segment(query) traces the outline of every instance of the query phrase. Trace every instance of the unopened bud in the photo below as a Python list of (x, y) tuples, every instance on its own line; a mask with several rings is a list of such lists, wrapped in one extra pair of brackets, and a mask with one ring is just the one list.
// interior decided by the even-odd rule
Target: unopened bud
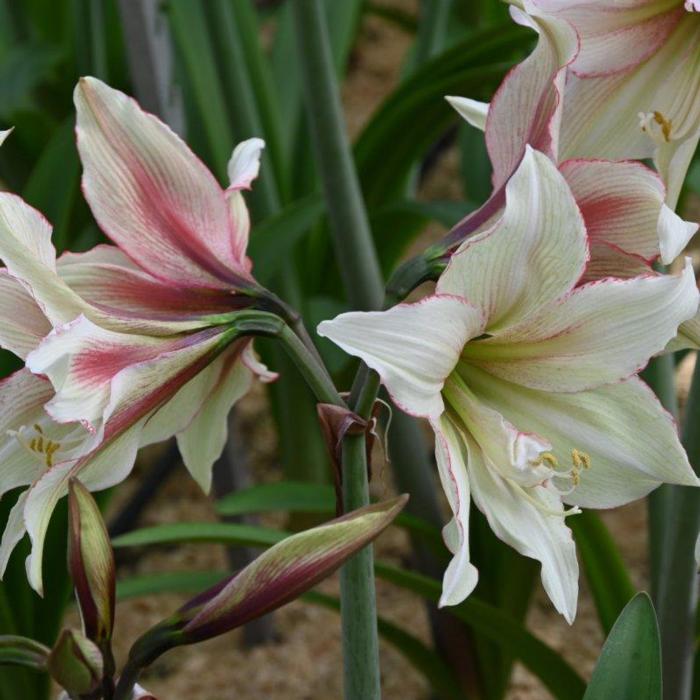
[(94, 692), (101, 684), (103, 673), (103, 664), (102, 655), (97, 645), (77, 630), (63, 630), (48, 658), (47, 669), (54, 680), (70, 694), (79, 695), (84, 695)]
[(101, 646), (111, 639), (114, 619), (115, 595), (115, 565), (113, 552), (108, 534), (98, 506), (89, 491), (76, 479), (72, 479), (69, 488), (69, 529), (68, 564), (73, 580), (86, 635)]

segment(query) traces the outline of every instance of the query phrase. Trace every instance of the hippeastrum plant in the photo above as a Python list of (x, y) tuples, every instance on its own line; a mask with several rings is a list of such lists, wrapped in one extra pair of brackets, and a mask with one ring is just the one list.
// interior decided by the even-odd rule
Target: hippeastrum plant
[[(633, 277), (657, 260), (668, 263), (678, 256), (698, 229), (698, 224), (683, 221), (667, 203), (671, 198), (661, 176), (639, 162), (606, 160), (602, 158), (633, 157), (639, 154), (610, 151), (592, 139), (597, 147), (581, 151), (571, 147), (572, 110), (568, 104), (577, 94), (575, 87), (580, 83), (571, 73), (579, 64), (587, 43), (581, 45), (569, 22), (557, 15), (547, 15), (539, 7), (549, 1), (526, 0), (520, 8), (510, 7), (514, 20), (539, 32), (539, 41), (534, 52), (506, 76), (490, 105), (461, 97), (447, 97), (450, 104), (472, 125), (483, 130), (493, 170), (494, 193), (485, 205), (457, 225), (447, 237), (446, 243), (454, 248), (468, 236), (487, 228), (502, 210), (505, 185), (520, 161), (528, 144), (549, 156), (560, 168), (571, 188), (584, 216), (591, 244), (591, 262), (587, 270), (588, 280), (608, 275)], [(605, 134), (610, 133), (608, 122), (625, 123), (610, 116), (605, 123)], [(589, 119), (580, 122), (581, 131), (596, 122)], [(566, 3), (567, 7), (579, 7), (582, 3)], [(596, 1), (588, 4), (598, 6), (605, 4)]]
[(442, 483), (454, 515), (443, 534), (454, 556), (444, 575), (442, 605), (459, 604), (477, 584), (477, 572), (469, 557), (469, 503), (472, 498), (498, 536), (521, 553), (541, 562), (543, 584), (557, 609), (571, 622), (576, 610), (578, 571), (574, 542), (564, 520), (582, 507), (609, 508), (640, 498), (664, 482), (699, 485), (678, 439), (675, 425), (649, 389), (635, 375), (675, 335), (679, 324), (695, 314), (699, 295), (689, 263), (679, 276), (644, 275), (628, 279), (605, 279), (580, 285), (589, 257), (586, 225), (567, 181), (547, 156), (527, 147), (523, 160), (505, 187), (505, 208), (489, 228), (463, 243), (438, 281), (436, 293), (414, 304), (401, 304), (384, 312), (348, 313), (320, 324), (318, 332), (377, 371), (396, 404), (408, 413), (428, 419), (436, 435), (436, 454)]
[(255, 376), (267, 382), (275, 377), (255, 359), (250, 338), (236, 328), (236, 319), (256, 302), (268, 309), (275, 299), (251, 277), (251, 264), (245, 253), (249, 230), (249, 216), (241, 193), (257, 175), (262, 141), (254, 138), (237, 146), (229, 164), (230, 185), (225, 191), (185, 144), (157, 118), (142, 111), (134, 100), (93, 78), (83, 78), (75, 90), (78, 147), (83, 164), (83, 191), (98, 224), (117, 246), (100, 245), (84, 254), (66, 253), (57, 260), (49, 225), (42, 215), (11, 193), (0, 193), (0, 257), (7, 267), (0, 271), (0, 344), (25, 360), (26, 367), (0, 383), (3, 470), (0, 479), (0, 494), (28, 484), (11, 513), (0, 546), (0, 574), (18, 540), (28, 531), (33, 547), (27, 563), (28, 579), (37, 592), (42, 590), (41, 560), (45, 534), (56, 503), (67, 491), (70, 478), (76, 476), (91, 491), (107, 488), (123, 480), (131, 470), (138, 447), (175, 435), (186, 467), (203, 489), (209, 490), (212, 465), (222, 451), (226, 435), (226, 418), (232, 404), (248, 391)]

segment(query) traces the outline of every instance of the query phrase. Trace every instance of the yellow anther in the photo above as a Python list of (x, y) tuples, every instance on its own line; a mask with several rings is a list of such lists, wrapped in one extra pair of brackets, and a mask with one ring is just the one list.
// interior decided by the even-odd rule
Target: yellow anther
[(43, 434), (43, 430), (39, 424), (35, 423), (33, 426), (36, 432), (40, 434)]
[(43, 453), (44, 451), (44, 446), (43, 437), (40, 435), (37, 440), (37, 446), (36, 448), (39, 453)]
[(540, 464), (544, 462), (553, 468), (560, 466), (557, 457), (553, 454), (549, 452), (545, 452), (540, 455)]
[(573, 464), (575, 469), (589, 469), (591, 466), (591, 460), (590, 455), (577, 449), (573, 449), (571, 453)]
[(572, 472), (571, 476), (572, 478), (572, 482), (575, 486), (579, 485), (580, 481), (580, 478), (579, 473), (575, 468)]
[(29, 445), (30, 450), (35, 451), (37, 451), (36, 446), (37, 441), (36, 438), (32, 438)]
[(662, 133), (664, 138), (667, 143), (671, 141), (672, 122), (668, 119), (661, 113), (657, 111), (654, 111), (653, 116), (655, 121), (661, 128)]

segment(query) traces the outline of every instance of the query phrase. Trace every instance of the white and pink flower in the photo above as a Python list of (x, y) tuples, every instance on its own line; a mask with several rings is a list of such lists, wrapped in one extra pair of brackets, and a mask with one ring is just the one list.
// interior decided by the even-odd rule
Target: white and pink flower
[(461, 245), (438, 282), (436, 293), (416, 303), (399, 305), (385, 312), (344, 314), (319, 326), (319, 333), (376, 369), (395, 402), (408, 413), (428, 418), (436, 435), (436, 455), (442, 483), (454, 515), (443, 535), (454, 556), (444, 576), (442, 605), (458, 604), (474, 589), (478, 572), (470, 562), (468, 529), (470, 500), (484, 513), (496, 535), (520, 552), (542, 562), (542, 582), (557, 609), (571, 622), (576, 610), (578, 570), (574, 544), (564, 518), (581, 507), (608, 508), (642, 497), (663, 482), (700, 485), (679, 442), (675, 423), (635, 374), (676, 335), (679, 324), (695, 315), (699, 297), (690, 265), (678, 276), (643, 275), (627, 279), (606, 279), (581, 284), (590, 256), (585, 222), (566, 178), (547, 156), (526, 146), (523, 158), (504, 188), (504, 208), (483, 230)]
[(142, 110), (134, 100), (93, 78), (84, 78), (76, 88), (77, 140), (83, 167), (83, 192), (101, 228), (117, 245), (100, 245), (86, 253), (55, 255), (49, 222), (15, 195), (0, 192), (0, 257), (7, 267), (0, 272), (0, 344), (26, 360), (26, 367), (0, 383), (0, 450), (3, 460), (0, 494), (21, 486), (28, 486), (13, 509), (0, 546), (0, 573), (25, 530), (33, 542), (27, 567), (30, 584), (42, 591), (41, 561), (44, 538), (53, 509), (75, 474), (92, 491), (114, 485), (129, 475), (138, 447), (176, 435), (184, 463), (203, 489), (209, 490), (212, 465), (222, 451), (227, 433), (226, 418), (231, 405), (247, 391), (256, 375), (265, 381), (275, 378), (257, 360), (248, 339), (238, 338), (229, 325), (238, 310), (251, 303), (244, 293), (257, 289), (246, 254), (250, 219), (241, 193), (257, 175), (263, 141), (254, 138), (236, 147), (229, 165), (230, 186), (224, 191), (209, 171), (169, 128)]

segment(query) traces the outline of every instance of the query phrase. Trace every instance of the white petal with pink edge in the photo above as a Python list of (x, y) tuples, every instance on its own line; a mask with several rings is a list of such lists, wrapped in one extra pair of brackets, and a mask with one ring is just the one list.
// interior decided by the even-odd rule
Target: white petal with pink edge
[(666, 191), (661, 179), (655, 172), (641, 164), (633, 161), (571, 160), (561, 164), (560, 169), (569, 184), (583, 215), (591, 244), (604, 243), (614, 246), (623, 252), (636, 255), (650, 261), (661, 255), (664, 262), (668, 263), (678, 256), (697, 229), (698, 225), (686, 222), (664, 205)]
[(651, 356), (662, 350), (675, 335), (681, 323), (693, 317), (698, 310), (698, 292), (692, 267), (688, 260), (684, 272), (679, 275), (652, 275), (624, 280), (609, 279), (584, 285), (557, 303), (549, 306), (536, 316), (491, 338), (470, 343), (462, 356), (469, 362), (475, 364), (500, 377), (529, 387), (554, 392), (582, 391), (626, 378), (643, 368)]
[(440, 393), (446, 379), (456, 364), (467, 341), (482, 334), (484, 321), (481, 310), (458, 296), (439, 295), (426, 298), (414, 304), (402, 304), (382, 312), (353, 312), (342, 314), (333, 320), (322, 322), (317, 329), (320, 336), (328, 338), (347, 352), (362, 359), (379, 374), (392, 397), (403, 410), (414, 415), (438, 417), (443, 411), (443, 401)]
[(252, 138), (238, 144), (235, 148), (227, 166), (227, 172), (229, 179), (229, 189), (250, 189), (253, 180), (257, 178), (259, 173), (261, 156), (262, 152), (265, 147), (265, 141), (259, 138)]
[(459, 295), (482, 307), (487, 315), (487, 332), (494, 332), (526, 317), (570, 291), (576, 284), (583, 273), (588, 256), (587, 238), (583, 219), (568, 185), (554, 164), (544, 155), (528, 147), (525, 157), (506, 187), (506, 205), (502, 215), (492, 228), (467, 240), (453, 257), (437, 284), (438, 292)]
[(22, 284), (5, 270), (0, 270), (0, 345), (23, 359), (32, 351), (51, 330), (51, 324), (33, 297)]
[(75, 90), (78, 146), (84, 169), (83, 190), (94, 215), (101, 227), (125, 252), (153, 275), (171, 282), (198, 287), (228, 287), (248, 277), (230, 221), (224, 192), (209, 171), (178, 136), (155, 117), (142, 111), (134, 100), (93, 78), (82, 78)]
[(228, 417), (232, 406), (250, 390), (255, 375), (243, 363), (236, 352), (221, 357), (207, 369), (213, 379), (211, 391), (188, 426), (177, 434), (177, 443), (185, 465), (192, 476), (205, 493), (210, 493), (213, 463), (222, 455), (228, 433)]
[(32, 548), (26, 562), (27, 575), (30, 584), (41, 596), (43, 593), (42, 562), (44, 544), (49, 523), (58, 501), (67, 493), (70, 476), (78, 476), (83, 484), (91, 491), (103, 490), (124, 480), (132, 469), (135, 459), (142, 425), (142, 421), (105, 444), (87, 460), (67, 462), (46, 471), (29, 489), (24, 511), (25, 526), (30, 537)]
[(568, 503), (587, 508), (609, 508), (619, 506), (641, 498), (664, 482), (695, 486), (699, 483), (692, 470), (680, 442), (676, 424), (647, 386), (636, 377), (589, 391), (573, 393), (551, 393), (528, 388), (499, 378), (475, 367), (461, 364), (459, 372), (480, 401), (502, 414), (521, 430), (533, 432), (543, 436), (552, 444), (552, 452), (563, 467), (568, 466), (574, 449), (588, 454), (591, 467), (580, 472), (580, 483), (563, 499)]
[(471, 594), (478, 581), (478, 571), (470, 561), (469, 530), (470, 496), (470, 488), (466, 462), (467, 458), (463, 440), (458, 430), (447, 416), (443, 416), (432, 424), (436, 436), (435, 453), (441, 482), (454, 517), (443, 529), (443, 537), (448, 548), (453, 555), (443, 577), (442, 591), (439, 603), (440, 607), (459, 604)]
[(465, 97), (451, 96), (445, 98), (458, 113), (465, 120), (472, 126), (482, 131), (486, 129), (488, 113), (490, 107), (489, 103), (482, 102)]
[(490, 104), (486, 126), (486, 142), (493, 168), (493, 183), (495, 191), (505, 184), (518, 165), (528, 144), (557, 160), (559, 124), (561, 113), (561, 95), (564, 85), (566, 67), (574, 58), (578, 49), (578, 40), (571, 26), (566, 22), (551, 18), (546, 22), (541, 21), (538, 12), (529, 0), (525, 0), (524, 5), (529, 14), (511, 5), (511, 14), (515, 21), (536, 31), (539, 35), (538, 45), (530, 56), (511, 70), (499, 87)]
[(544, 588), (556, 608), (571, 625), (576, 615), (578, 591), (578, 565), (575, 546), (570, 529), (565, 525), (564, 510), (559, 494), (555, 490), (544, 486), (524, 487), (500, 476), (475, 440), (466, 433), (464, 437), (467, 446), (469, 475), (474, 502), (486, 517), (491, 528), (498, 537), (525, 556), (538, 560), (542, 565), (541, 577)]

